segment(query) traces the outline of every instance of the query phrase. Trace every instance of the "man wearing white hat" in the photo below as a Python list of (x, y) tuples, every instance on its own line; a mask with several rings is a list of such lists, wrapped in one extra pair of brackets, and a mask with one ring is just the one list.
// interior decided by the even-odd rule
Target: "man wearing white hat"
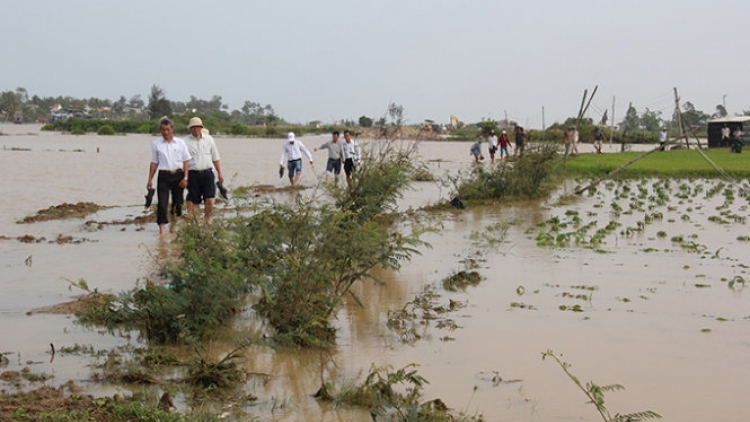
[(191, 156), (189, 163), (189, 176), (187, 188), (188, 192), (187, 196), (188, 214), (192, 216), (200, 211), (200, 204), (205, 201), (204, 221), (210, 225), (216, 192), (215, 176), (212, 168), (216, 168), (219, 183), (223, 183), (224, 180), (220, 164), (220, 156), (214, 140), (211, 136), (205, 133), (202, 121), (199, 117), (194, 117), (189, 120), (188, 127), (191, 133), (185, 140)]
[(302, 163), (301, 165), (302, 153), (304, 153), (307, 157), (311, 165), (313, 165), (313, 158), (310, 152), (300, 140), (296, 140), (294, 132), (289, 132), (287, 136), (287, 141), (283, 146), (280, 161), (280, 170), (283, 171), (285, 159), (287, 166), (289, 179), (292, 186), (298, 185), (301, 177)]

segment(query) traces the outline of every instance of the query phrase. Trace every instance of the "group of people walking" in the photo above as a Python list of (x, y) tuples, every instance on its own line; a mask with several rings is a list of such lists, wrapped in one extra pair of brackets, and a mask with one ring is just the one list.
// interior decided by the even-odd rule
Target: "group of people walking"
[[(495, 156), (498, 150), (500, 151), (500, 160), (505, 161), (506, 157), (510, 156), (509, 150), (512, 146), (506, 130), (502, 130), (499, 138), (493, 128), (487, 138), (489, 148), (489, 152), (491, 163), (495, 163)], [(528, 137), (522, 126), (515, 126), (515, 155), (522, 155), (525, 148), (525, 144)], [(472, 145), (470, 149), (470, 153), (474, 158), (476, 163), (484, 159), (481, 146), (483, 139), (482, 133)]]
[[(153, 184), (154, 175), (158, 175), (156, 192), (158, 201), (157, 214), (160, 235), (166, 234), (166, 224), (171, 223), (169, 232), (174, 232), (176, 218), (182, 215), (183, 198), (184, 190), (187, 189), (187, 209), (190, 216), (199, 213), (201, 203), (205, 203), (204, 217), (205, 223), (210, 223), (216, 191), (216, 177), (221, 184), (225, 180), (221, 169), (219, 152), (213, 139), (205, 130), (201, 118), (195, 117), (190, 119), (188, 126), (191, 133), (184, 139), (174, 136), (174, 123), (167, 116), (159, 120), (159, 129), (161, 136), (152, 142), (151, 157), (147, 187), (150, 196), (154, 193)], [(172, 200), (172, 209), (168, 209), (170, 195)]]
[[(326, 167), (326, 182), (333, 178), (336, 185), (343, 166), (348, 187), (352, 185), (352, 174), (356, 167), (361, 161), (361, 152), (358, 144), (354, 141), (350, 130), (344, 130), (344, 142), (339, 141), (340, 134), (338, 130), (332, 132), (332, 139), (318, 147), (314, 151), (325, 149), (329, 152)], [(282, 148), (280, 163), (280, 175), (283, 175), (285, 160), (291, 185), (295, 186), (299, 184), (302, 169), (301, 162), (302, 154), (306, 155), (312, 167), (313, 163), (312, 154), (300, 140), (296, 139), (294, 132), (288, 132), (287, 141)]]
[[(155, 192), (158, 200), (157, 221), (160, 235), (165, 235), (168, 223), (171, 234), (175, 232), (176, 219), (182, 215), (185, 188), (187, 190), (187, 214), (193, 218), (200, 213), (201, 204), (204, 204), (204, 222), (210, 225), (217, 188), (223, 189), (224, 176), (222, 172), (219, 151), (213, 138), (199, 117), (194, 117), (189, 120), (188, 127), (190, 134), (184, 139), (174, 136), (174, 122), (166, 117), (159, 120), (159, 131), (161, 136), (153, 141), (151, 147), (151, 158), (147, 186), (148, 193), (146, 203), (148, 207)], [(343, 165), (348, 186), (352, 184), (352, 173), (361, 161), (361, 153), (358, 144), (353, 140), (351, 131), (345, 130), (343, 143), (339, 141), (339, 132), (334, 130), (331, 140), (315, 149), (328, 149), (328, 160), (326, 168), (326, 181), (333, 177), (336, 184)], [(302, 155), (304, 154), (313, 166), (312, 154), (293, 132), (289, 132), (282, 148), (279, 171), (282, 177), (286, 166), (291, 186), (299, 185), (302, 169)], [(154, 176), (157, 176), (156, 190), (153, 186)], [(170, 197), (172, 205), (169, 209)]]

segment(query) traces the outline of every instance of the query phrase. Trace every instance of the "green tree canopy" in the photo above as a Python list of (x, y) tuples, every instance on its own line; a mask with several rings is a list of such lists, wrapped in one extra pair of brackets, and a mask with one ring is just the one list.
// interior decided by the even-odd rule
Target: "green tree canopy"
[(640, 121), (642, 128), (650, 132), (658, 132), (663, 125), (663, 121), (661, 117), (661, 111), (652, 111), (647, 108), (641, 116)]
[(151, 88), (151, 92), (149, 97), (148, 112), (151, 119), (158, 119), (163, 116), (168, 116), (172, 114), (171, 104), (165, 95), (165, 91), (157, 85), (153, 85)]
[(364, 115), (359, 118), (359, 126), (364, 127), (368, 127), (366, 128), (372, 127), (374, 122), (373, 119), (372, 119)]
[(636, 108), (630, 103), (625, 118), (620, 125), (623, 131), (627, 132), (628, 131), (633, 131), (639, 129), (640, 125), (640, 121)]

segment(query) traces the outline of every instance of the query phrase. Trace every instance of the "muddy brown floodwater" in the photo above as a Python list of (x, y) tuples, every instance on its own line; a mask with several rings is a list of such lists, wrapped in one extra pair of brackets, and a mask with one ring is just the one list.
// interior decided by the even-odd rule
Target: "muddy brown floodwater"
[[(568, 181), (548, 200), (443, 213), (441, 230), (424, 235), (430, 245), (398, 272), (377, 274), (387, 283), (384, 287), (365, 282), (356, 287), (366, 307), (347, 304), (338, 315), (339, 334), (328, 376), (338, 384), (359, 379), (374, 364), (399, 368), (413, 362), (428, 381), (424, 399), (440, 398), (450, 407), (494, 421), (595, 421), (600, 417), (554, 362), (540, 358), (548, 348), (561, 355), (581, 381), (624, 385), (628, 390), (606, 393), (606, 403), (612, 414), (652, 410), (674, 421), (750, 420), (750, 408), (744, 403), (750, 386), (750, 257), (747, 200), (716, 180), (640, 180), (604, 184), (595, 192), (561, 206), (557, 199), (573, 192), (577, 181)], [(94, 395), (129, 393), (129, 386), (94, 384), (90, 356), (58, 354), (51, 360), (50, 346), (93, 345), (97, 351), (140, 342), (76, 326), (71, 316), (29, 311), (69, 301), (81, 291), (69, 288), (69, 282), (84, 279), (92, 289), (112, 293), (128, 290), (156, 273), (160, 261), (176, 253), (171, 239), (159, 239), (156, 224), (99, 224), (142, 217), (151, 135), (108, 136), (43, 133), (34, 125), (3, 125), (0, 154), (2, 210), (0, 217), (0, 352), (10, 360), (2, 371), (28, 369), (54, 376), (49, 386), (73, 380)], [(319, 388), (319, 354), (306, 352), (280, 353), (260, 345), (249, 348), (243, 366), (251, 372), (268, 374), (268, 379), (250, 381), (244, 388), (259, 401), (244, 410), (265, 420), (370, 421), (369, 413), (354, 409), (332, 408), (310, 397)], [(218, 136), (228, 188), (256, 184), (284, 187), (289, 181), (277, 178), (281, 139), (243, 139)], [(446, 315), (456, 328), (423, 327), (422, 339), (406, 345), (386, 325), (389, 310), (399, 310), (426, 286), (435, 288), (443, 305), (451, 299), (467, 306)], [(470, 168), (469, 143), (424, 142), (419, 152), (435, 176)], [(88, 202), (107, 207), (87, 217), (19, 224), (19, 220), (53, 205)], [(435, 183), (419, 182), (400, 204), (401, 208), (417, 207), (447, 198), (449, 191)], [(444, 291), (441, 280), (465, 268), (466, 258), (475, 260), (482, 282), (455, 292)], [(238, 331), (262, 332), (263, 325), (248, 317), (236, 322)], [(305, 163), (302, 181), (309, 187), (320, 177)], [(327, 136), (301, 137), (310, 148), (323, 144)], [(314, 153), (318, 173), (324, 168), (325, 154)], [(62, 236), (83, 242), (49, 242)], [(497, 235), (499, 226), (508, 228), (503, 240)], [(21, 242), (24, 235), (45, 241)], [(590, 243), (599, 229), (601, 244)], [(186, 411), (184, 400), (176, 400), (179, 410)], [(278, 197), (283, 201), (294, 193), (281, 192)], [(218, 205), (231, 210), (232, 202)]]

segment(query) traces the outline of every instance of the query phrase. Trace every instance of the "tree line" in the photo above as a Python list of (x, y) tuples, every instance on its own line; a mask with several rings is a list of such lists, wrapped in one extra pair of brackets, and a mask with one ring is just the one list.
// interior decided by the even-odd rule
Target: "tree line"
[(128, 98), (123, 96), (116, 100), (96, 98), (79, 98), (70, 96), (42, 97), (35, 95), (30, 95), (26, 88), (20, 87), (0, 93), (0, 121), (10, 121), (19, 117), (25, 122), (50, 122), (51, 120), (73, 118), (148, 121), (167, 115), (179, 115), (188, 114), (205, 116), (223, 122), (250, 125), (277, 125), (286, 123), (275, 111), (272, 105), (246, 100), (240, 110), (229, 110), (229, 105), (224, 103), (221, 96), (215, 95), (209, 100), (201, 99), (191, 95), (188, 101), (175, 101), (167, 99), (165, 90), (156, 85), (152, 85), (148, 98), (144, 100), (139, 93)]
[[(192, 96), (186, 101), (175, 101), (167, 98), (165, 90), (153, 84), (145, 101), (139, 93), (130, 97), (121, 96), (116, 100), (95, 98), (78, 98), (69, 96), (43, 97), (32, 95), (22, 87), (0, 93), (0, 121), (11, 121), (18, 118), (25, 122), (48, 122), (67, 118), (144, 121), (155, 120), (163, 116), (198, 115), (219, 123), (224, 127), (234, 126), (230, 133), (243, 134), (244, 126), (275, 126), (290, 125), (274, 111), (273, 105), (247, 100), (240, 109), (229, 110), (229, 105), (224, 103), (220, 95), (214, 95), (208, 100)], [(678, 131), (678, 118), (676, 109), (668, 119), (661, 111), (647, 108), (640, 114), (631, 102), (623, 119), (617, 126), (619, 132), (630, 136), (650, 138), (663, 127)], [(713, 115), (698, 109), (689, 101), (681, 105), (680, 116), (685, 128), (705, 127), (707, 121), (712, 118), (725, 117), (728, 113), (722, 104), (717, 105)], [(349, 119), (338, 122), (344, 126), (367, 128), (383, 124), (384, 117), (376, 120), (363, 115), (357, 120)], [(553, 132), (579, 123), (576, 118), (570, 118), (561, 123), (555, 123), (547, 129)], [(607, 121), (595, 122), (591, 119), (583, 119), (580, 124), (590, 127), (596, 125), (608, 127)], [(750, 110), (745, 110), (742, 115), (750, 115)]]

